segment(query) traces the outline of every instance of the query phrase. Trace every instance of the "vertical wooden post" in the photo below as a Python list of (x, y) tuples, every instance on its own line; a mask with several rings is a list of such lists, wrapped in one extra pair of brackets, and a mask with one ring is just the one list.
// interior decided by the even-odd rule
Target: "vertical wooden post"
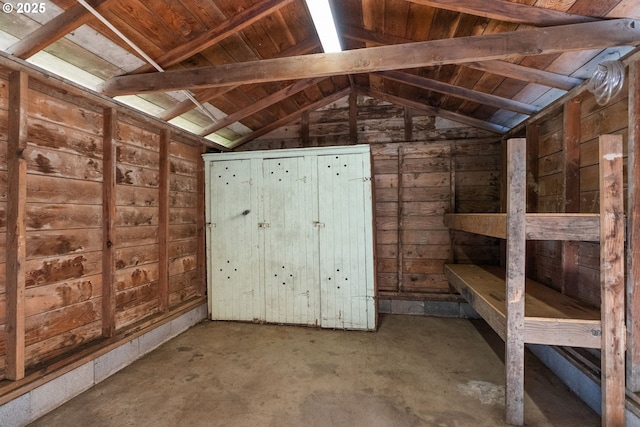
[(626, 285), (627, 307), (627, 332), (626, 387), (633, 392), (640, 392), (640, 290), (635, 286), (640, 279), (640, 256), (636, 255), (640, 252), (640, 184), (638, 180), (640, 180), (640, 62), (634, 60), (629, 67), (629, 72), (628, 155), (628, 174), (627, 233), (627, 272)]
[(505, 357), (506, 379), (506, 423), (519, 426), (523, 425), (524, 419), (524, 330), (526, 242), (525, 221), (526, 185), (526, 138), (520, 138), (507, 140), (508, 165), (507, 170), (507, 253), (506, 296), (506, 352)]
[(9, 103), (7, 162), (8, 176), (7, 218), (6, 301), (6, 377), (10, 380), (18, 380), (24, 378), (25, 374), (25, 272), (26, 250), (26, 208), (27, 186), (27, 164), (23, 154), (27, 146), (28, 77), (25, 73), (14, 71), (9, 74)]
[(349, 120), (350, 142), (352, 144), (357, 144), (358, 140), (357, 117), (357, 94), (353, 89), (349, 96)]
[[(564, 105), (563, 124), (563, 165), (564, 169), (563, 196), (564, 203), (563, 212), (568, 213), (575, 213), (580, 212), (580, 124), (581, 100), (574, 99), (569, 101)], [(577, 296), (578, 270), (578, 257), (579, 243), (574, 241), (562, 241), (562, 291), (572, 296)]]
[(158, 284), (159, 312), (166, 312), (169, 304), (169, 253), (168, 249), (169, 233), (169, 155), (170, 133), (167, 129), (160, 130), (159, 171), (159, 223), (158, 227), (159, 253), (159, 277)]
[[(205, 195), (205, 163), (201, 156), (198, 160), (197, 173), (197, 217), (196, 221), (197, 237), (197, 251), (196, 255), (197, 275), (197, 295), (202, 296), (206, 294), (207, 284), (206, 255), (205, 223), (206, 221), (205, 210), (210, 208), (210, 206), (206, 206), (205, 202), (208, 198)], [(201, 144), (201, 154), (206, 153), (206, 147)]]
[(104, 108), (103, 114), (103, 235), (102, 278), (103, 282), (102, 291), (102, 329), (104, 337), (112, 337), (115, 333), (116, 291), (114, 287), (115, 259), (115, 246), (116, 242), (115, 229), (116, 205), (116, 163), (117, 113), (114, 108)]
[[(538, 124), (531, 124), (526, 127), (527, 150), (527, 171), (526, 178), (527, 182), (526, 207), (526, 212), (539, 212), (538, 199), (539, 185), (538, 187), (539, 175), (539, 128)], [(537, 275), (537, 241), (526, 241), (526, 274), (535, 279)]]
[(602, 425), (608, 427), (625, 427), (625, 326), (624, 247), (624, 192), (622, 175), (623, 165), (622, 135), (601, 135), (599, 142), (600, 204), (600, 264), (602, 343), (601, 353)]
[(397, 192), (398, 204), (397, 213), (398, 217), (397, 226), (397, 267), (398, 271), (397, 276), (398, 284), (397, 288), (399, 292), (403, 292), (403, 287), (404, 283), (403, 276), (403, 264), (404, 260), (403, 253), (403, 231), (404, 227), (403, 210), (403, 189), (404, 185), (403, 181), (404, 161), (404, 154), (403, 145), (398, 145), (398, 177)]

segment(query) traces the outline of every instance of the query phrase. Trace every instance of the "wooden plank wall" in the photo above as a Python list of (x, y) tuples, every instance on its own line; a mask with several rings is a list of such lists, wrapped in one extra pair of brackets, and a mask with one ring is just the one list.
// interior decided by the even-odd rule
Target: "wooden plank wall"
[[(578, 212), (598, 213), (599, 209), (598, 139), (601, 134), (619, 134), (623, 136), (626, 166), (628, 127), (628, 94), (626, 84), (622, 92), (605, 106), (598, 105), (591, 94), (584, 92), (567, 101), (579, 104), (577, 117), (567, 117), (569, 110), (564, 103), (551, 110), (531, 126), (537, 126), (538, 161), (537, 182), (529, 182), (530, 186), (537, 189), (537, 207), (530, 207), (536, 212), (565, 212), (566, 205), (572, 204), (567, 195), (573, 192), (579, 194)], [(535, 259), (529, 276), (571, 296), (598, 307), (600, 300), (599, 244), (582, 242), (577, 245), (577, 257), (566, 259), (567, 249), (562, 242), (550, 241), (534, 243)], [(579, 164), (579, 172), (573, 184), (566, 162), (567, 139), (572, 140), (568, 132), (577, 133)], [(577, 268), (577, 275), (573, 276), (566, 272)], [(568, 189), (570, 185), (578, 185), (578, 189)], [(578, 126), (572, 131), (571, 126)], [(572, 120), (578, 124), (571, 125)]]
[(371, 144), (375, 199), (377, 280), (379, 295), (391, 298), (439, 299), (451, 296), (451, 290), (443, 274), (443, 264), (455, 256), (460, 262), (468, 261), (497, 263), (499, 258), (498, 240), (462, 233), (455, 233), (453, 251), (449, 230), (443, 223), (443, 214), (451, 209), (452, 200), (460, 212), (498, 212), (500, 196), (500, 137), (489, 133), (406, 109), (372, 98), (359, 95), (357, 99), (356, 132), (353, 132), (353, 111), (346, 97), (318, 111), (309, 113), (309, 117), (275, 131), (240, 148), (244, 150), (287, 148), (365, 143)]
[[(198, 269), (198, 260), (204, 250), (202, 236), (203, 219), (199, 194), (204, 188), (199, 171), (201, 150), (198, 140), (151, 124), (148, 119), (136, 120), (136, 113), (123, 114), (124, 108), (105, 108), (102, 103), (52, 87), (29, 78), (27, 144), (24, 154), (27, 165), (25, 296), (25, 350), (23, 362), (28, 371), (72, 354), (81, 347), (138, 325), (150, 325), (196, 297), (204, 295), (204, 272)], [(0, 68), (0, 331), (4, 329), (7, 308), (5, 278), (7, 247), (6, 241), (8, 85), (8, 71)], [(104, 189), (110, 175), (105, 172), (104, 143), (114, 143), (114, 195), (115, 213), (111, 219), (103, 205)], [(6, 341), (4, 332), (0, 341), (0, 379), (5, 378)], [(103, 303), (103, 289), (114, 289), (114, 313), (105, 313), (111, 306)], [(113, 118), (113, 135), (104, 137), (104, 126)], [(103, 232), (109, 220), (113, 221), (113, 236)], [(105, 275), (106, 260), (113, 259), (110, 273)], [(104, 278), (113, 279), (111, 284), (103, 283)], [(114, 257), (106, 257), (111, 250)]]

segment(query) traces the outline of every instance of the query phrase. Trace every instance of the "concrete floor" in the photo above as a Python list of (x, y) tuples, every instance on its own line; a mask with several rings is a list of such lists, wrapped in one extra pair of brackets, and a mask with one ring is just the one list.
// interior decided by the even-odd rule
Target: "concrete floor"
[[(98, 385), (33, 423), (32, 427), (105, 426), (368, 426), (504, 426), (504, 420), (502, 343), (484, 322), (414, 316), (388, 315), (381, 317), (379, 331), (375, 333), (322, 330), (299, 327), (204, 321)], [(576, 397), (532, 355), (527, 356), (525, 419), (526, 426), (600, 426), (600, 418)]]

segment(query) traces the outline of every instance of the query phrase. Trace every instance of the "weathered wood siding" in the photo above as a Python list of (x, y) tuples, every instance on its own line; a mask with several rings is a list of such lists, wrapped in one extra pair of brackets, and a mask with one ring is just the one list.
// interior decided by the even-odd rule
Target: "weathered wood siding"
[(300, 122), (279, 129), (240, 148), (246, 150), (288, 148), (366, 143), (371, 144), (374, 181), (377, 287), (380, 295), (392, 298), (426, 298), (437, 295), (444, 297), (452, 293), (443, 273), (443, 265), (454, 257), (461, 262), (472, 260), (497, 263), (499, 259), (499, 248), (497, 240), (458, 233), (454, 235), (453, 246), (449, 230), (443, 223), (443, 214), (453, 209), (462, 212), (498, 212), (500, 207), (500, 137), (492, 134), (449, 121), (429, 116), (368, 97), (357, 96), (357, 141), (351, 139), (348, 96), (323, 109), (309, 114), (308, 125)]
[(0, 76), (0, 378), (4, 377), (5, 369), (6, 347), (6, 333), (5, 335), (6, 311), (6, 241), (7, 229), (6, 222), (7, 200), (7, 157), (6, 159), (8, 112), (8, 83), (6, 73), (1, 73)]
[(169, 163), (170, 167), (169, 184), (169, 243), (168, 247), (169, 267), (169, 306), (173, 307), (203, 291), (198, 287), (204, 285), (198, 277), (197, 260), (196, 256), (198, 247), (197, 220), (200, 215), (198, 201), (199, 196), (196, 177), (198, 166), (202, 161), (199, 148), (182, 144), (176, 141), (171, 141), (169, 148)]
[[(579, 189), (579, 212), (599, 213), (598, 137), (604, 134), (618, 134), (623, 136), (624, 146), (624, 159), (626, 168), (628, 127), (628, 92), (626, 84), (620, 94), (604, 106), (598, 105), (593, 95), (584, 92), (567, 101), (579, 103), (578, 131), (579, 151), (579, 174), (577, 178)], [(577, 245), (577, 259), (569, 258), (561, 241), (544, 241), (533, 244), (535, 258), (530, 273), (531, 277), (567, 294), (595, 306), (600, 306), (599, 244), (594, 243), (581, 242)], [(564, 212), (567, 201), (565, 194), (571, 184), (565, 163), (565, 146), (567, 113), (563, 103), (530, 125), (537, 126), (538, 141), (536, 146), (528, 149), (538, 150), (537, 169), (537, 180), (532, 177), (536, 174), (529, 174), (529, 184), (537, 190), (537, 207), (531, 207), (538, 212)], [(567, 274), (567, 270), (576, 270), (576, 275)], [(535, 144), (536, 140), (528, 143)]]
[[(203, 270), (197, 268), (204, 249), (201, 238), (203, 217), (198, 201), (203, 183), (199, 182), (198, 166), (201, 162), (199, 140), (161, 126), (155, 127), (149, 118), (137, 119), (137, 114), (119, 106), (115, 126), (115, 206), (113, 246), (113, 262), (109, 276), (104, 274), (103, 261), (105, 253), (104, 230), (103, 193), (105, 176), (103, 155), (105, 116), (105, 104), (94, 98), (78, 95), (79, 91), (60, 90), (34, 78), (29, 80), (28, 103), (28, 142), (24, 155), (27, 165), (25, 296), (25, 349), (24, 364), (28, 371), (72, 354), (88, 344), (98, 342), (105, 334), (104, 318), (114, 319), (116, 334), (141, 324), (148, 326), (204, 294)], [(6, 234), (8, 105), (8, 70), (0, 70), (0, 331), (4, 331), (6, 320)], [(105, 284), (115, 290), (115, 311), (105, 318), (102, 295)], [(6, 351), (5, 333), (0, 333), (0, 379), (4, 378)], [(162, 133), (167, 136), (166, 160), (167, 174), (160, 175)], [(160, 245), (161, 226), (166, 228), (164, 245)], [(102, 282), (104, 277), (113, 277), (111, 285)], [(160, 260), (164, 260), (167, 266), (161, 269)], [(162, 208), (167, 213), (162, 220)], [(167, 193), (161, 198), (161, 189)]]

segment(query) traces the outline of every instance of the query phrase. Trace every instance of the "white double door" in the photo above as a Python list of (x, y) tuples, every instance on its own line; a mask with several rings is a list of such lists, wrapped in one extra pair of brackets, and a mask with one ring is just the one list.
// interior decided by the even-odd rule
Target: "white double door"
[(209, 228), (208, 238), (209, 294), (212, 320), (262, 321), (274, 323), (317, 325), (329, 328), (360, 329), (375, 329), (376, 314), (374, 287), (370, 167), (368, 153), (338, 153), (322, 155), (303, 155), (274, 158), (221, 159), (209, 162), (208, 190)]

